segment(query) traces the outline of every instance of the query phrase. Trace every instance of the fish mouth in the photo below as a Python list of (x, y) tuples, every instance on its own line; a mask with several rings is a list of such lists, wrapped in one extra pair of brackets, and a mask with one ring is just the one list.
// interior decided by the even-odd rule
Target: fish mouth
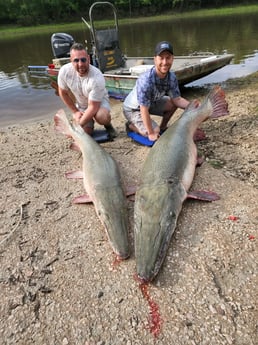
[(138, 283), (139, 281), (139, 284), (147, 284), (151, 282), (154, 278), (155, 277), (154, 275), (148, 278), (146, 278), (139, 275), (141, 274), (136, 274), (136, 279)]
[(147, 279), (143, 277), (142, 278), (139, 274), (135, 274), (135, 276), (134, 276), (136, 281), (141, 285), (147, 284), (151, 282), (154, 277), (150, 278), (152, 279)]
[(154, 254), (157, 254), (152, 257), (153, 258), (150, 257), (146, 260), (144, 265), (144, 261), (137, 264), (137, 276), (139, 280), (143, 283), (148, 283), (154, 280), (160, 270), (165, 258), (170, 241), (170, 233), (167, 237), (169, 237), (169, 239), (162, 244), (159, 248), (159, 251)]
[[(160, 227), (160, 225), (151, 229), (152, 233), (154, 234), (153, 237), (149, 237), (148, 241), (144, 238), (141, 239), (142, 246), (138, 246), (137, 249), (136, 267), (137, 273), (139, 280), (146, 283), (154, 280), (160, 270), (166, 256), (167, 251), (170, 244), (170, 240), (175, 228), (175, 224), (174, 217), (173, 221), (168, 222), (167, 226)], [(145, 245), (145, 248), (141, 247)]]
[(128, 260), (130, 256), (130, 253), (125, 254), (115, 253), (116, 257), (117, 260), (120, 261)]
[(158, 186), (145, 186), (138, 191), (135, 207), (135, 240), (136, 268), (137, 274), (140, 280), (147, 282), (152, 281), (157, 275), (164, 261), (170, 242), (172, 236), (176, 227), (177, 218), (180, 212), (182, 206), (183, 190), (178, 183), (175, 188), (171, 188), (170, 183), (165, 183)]

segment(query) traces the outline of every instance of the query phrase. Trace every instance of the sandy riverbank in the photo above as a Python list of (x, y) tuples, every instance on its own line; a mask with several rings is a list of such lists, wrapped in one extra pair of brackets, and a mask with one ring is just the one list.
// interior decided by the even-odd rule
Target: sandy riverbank
[[(3, 129), (0, 133), (1, 155), (0, 286), (1, 307), (0, 339), (2, 344), (121, 345), (162, 344), (257, 345), (257, 289), (258, 184), (257, 179), (258, 125), (258, 82), (254, 78), (247, 84), (237, 84), (226, 92), (231, 116), (202, 124), (208, 139), (197, 145), (207, 160), (197, 170), (192, 189), (212, 189), (221, 195), (221, 200), (209, 204), (196, 201), (187, 201), (184, 206), (162, 270), (150, 288), (151, 297), (158, 303), (162, 323), (159, 337), (155, 339), (148, 328), (149, 307), (133, 277), (135, 269), (133, 249), (133, 234), (131, 229), (132, 257), (118, 266), (112, 265), (114, 259), (101, 224), (96, 215), (92, 205), (75, 205), (71, 203), (73, 197), (84, 192), (81, 181), (66, 180), (64, 172), (80, 168), (81, 160), (80, 154), (69, 150), (69, 140), (54, 132), (52, 119)], [(131, 185), (137, 183), (141, 166), (149, 149), (135, 144), (125, 135), (120, 102), (114, 102), (112, 112), (114, 125), (120, 133), (114, 142), (102, 144), (105, 148), (118, 162), (125, 182)], [(133, 202), (127, 201), (131, 226), (133, 225)]]

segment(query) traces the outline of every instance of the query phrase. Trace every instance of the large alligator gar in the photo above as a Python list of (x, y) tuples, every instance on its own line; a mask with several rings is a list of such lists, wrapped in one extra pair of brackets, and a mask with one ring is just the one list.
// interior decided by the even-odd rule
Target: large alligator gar
[[(72, 137), (82, 153), (83, 163), (82, 170), (82, 176), (85, 188), (90, 200), (93, 202), (97, 214), (104, 226), (109, 240), (113, 250), (118, 257), (122, 259), (129, 257), (129, 250), (128, 231), (129, 225), (125, 195), (122, 187), (121, 178), (118, 167), (115, 161), (94, 139), (84, 132), (81, 126), (77, 124), (71, 124), (67, 118), (64, 110), (59, 110), (54, 118), (56, 130), (68, 136)], [(81, 177), (78, 172), (77, 177)]]
[(143, 167), (140, 180), (140, 184), (136, 192), (134, 218), (135, 225), (134, 230), (135, 244), (136, 266), (137, 274), (140, 279), (147, 282), (152, 280), (158, 273), (164, 259), (183, 204), (188, 195), (188, 191), (193, 181), (197, 159), (197, 149), (193, 139), (194, 134), (201, 123), (209, 118), (215, 118), (228, 114), (228, 110), (224, 92), (217, 85), (209, 94), (201, 105), (197, 101), (193, 101), (183, 113), (181, 117), (171, 125), (150, 150)]

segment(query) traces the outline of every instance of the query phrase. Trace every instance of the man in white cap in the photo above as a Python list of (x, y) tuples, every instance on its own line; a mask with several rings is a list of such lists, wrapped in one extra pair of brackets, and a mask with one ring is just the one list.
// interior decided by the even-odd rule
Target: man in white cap
[[(154, 66), (149, 70), (141, 74), (137, 80), (135, 87), (133, 89), (125, 99), (123, 105), (123, 112), (125, 117), (128, 121), (126, 125), (128, 131), (132, 131), (138, 133), (152, 141), (156, 141), (162, 132), (166, 130), (168, 122), (176, 110), (178, 108), (185, 109), (190, 102), (181, 96), (177, 79), (174, 72), (170, 71), (172, 66), (174, 57), (172, 45), (166, 41), (161, 41), (156, 46), (154, 56)], [(159, 125), (151, 118), (150, 114), (161, 116), (162, 118), (160, 125)]]

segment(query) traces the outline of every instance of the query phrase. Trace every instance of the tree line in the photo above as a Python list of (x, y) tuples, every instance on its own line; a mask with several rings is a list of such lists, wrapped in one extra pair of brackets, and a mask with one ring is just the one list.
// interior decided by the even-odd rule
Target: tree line
[[(67, 22), (77, 21), (82, 16), (87, 16), (90, 6), (97, 1), (91, 0), (0, 0), (0, 25), (6, 25), (8, 24), (26, 26), (45, 24)], [(142, 16), (155, 15), (167, 13), (187, 11), (198, 9), (215, 8), (223, 6), (234, 6), (255, 3), (257, 1), (233, 0), (110, 0), (116, 7), (120, 18), (132, 16)], [(103, 19), (103, 13), (96, 8), (96, 14), (99, 20)]]

